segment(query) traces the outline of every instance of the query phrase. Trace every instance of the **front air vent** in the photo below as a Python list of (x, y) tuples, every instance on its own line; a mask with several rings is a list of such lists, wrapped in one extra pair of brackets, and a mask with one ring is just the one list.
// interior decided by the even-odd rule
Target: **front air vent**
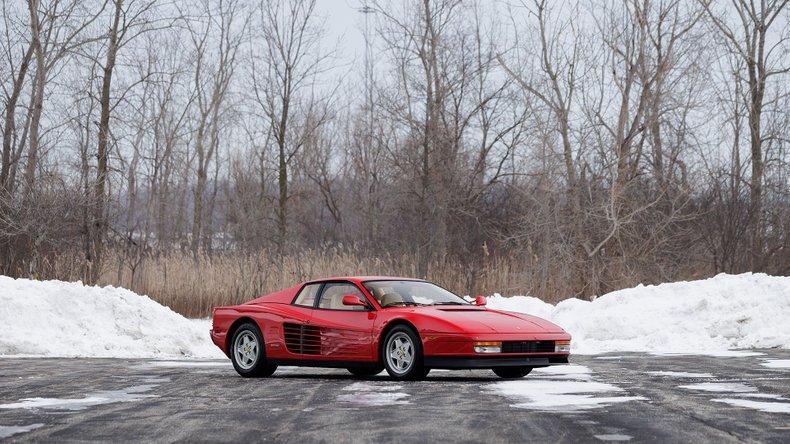
[(292, 353), (297, 354), (303, 354), (318, 355), (321, 351), (321, 336), (319, 327), (305, 325), (284, 323), (283, 325), (284, 331), (284, 337), (287, 350)]
[(555, 351), (555, 346), (554, 341), (506, 341), (502, 343), (502, 353), (551, 353)]

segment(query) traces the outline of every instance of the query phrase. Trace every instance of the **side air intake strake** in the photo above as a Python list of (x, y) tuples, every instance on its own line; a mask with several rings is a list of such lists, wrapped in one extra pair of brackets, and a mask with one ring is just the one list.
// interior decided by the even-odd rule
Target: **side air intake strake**
[(295, 324), (283, 323), (285, 343), (289, 352), (297, 354), (312, 354), (319, 355), (321, 352), (321, 336), (320, 329), (314, 326)]

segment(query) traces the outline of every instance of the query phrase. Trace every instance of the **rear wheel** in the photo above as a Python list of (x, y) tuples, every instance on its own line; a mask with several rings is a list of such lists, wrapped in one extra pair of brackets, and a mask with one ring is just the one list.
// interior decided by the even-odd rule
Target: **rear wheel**
[(519, 378), (523, 377), (530, 373), (533, 367), (499, 367), (492, 369), (495, 374), (500, 377), (508, 379)]
[(428, 373), (423, 365), (423, 359), (421, 343), (419, 336), (414, 330), (404, 325), (399, 325), (389, 331), (383, 343), (382, 358), (385, 368), (390, 376), (395, 379), (402, 380), (415, 380), (424, 378)]
[(350, 367), (346, 369), (355, 376), (360, 377), (368, 377), (373, 376), (379, 373), (385, 369), (381, 366), (376, 367)]
[(233, 335), (229, 352), (235, 370), (243, 377), (264, 377), (272, 375), (275, 371), (277, 366), (268, 363), (266, 359), (263, 339), (259, 328), (255, 324), (249, 323), (244, 323), (236, 329)]

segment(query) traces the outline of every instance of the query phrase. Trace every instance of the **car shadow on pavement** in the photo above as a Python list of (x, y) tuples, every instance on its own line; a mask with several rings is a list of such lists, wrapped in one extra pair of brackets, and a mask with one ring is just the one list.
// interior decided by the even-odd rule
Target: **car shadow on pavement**
[(352, 375), (332, 374), (307, 374), (303, 373), (285, 374), (275, 374), (268, 379), (296, 379), (319, 380), (336, 380), (359, 381), (369, 381), (394, 383), (407, 382), (411, 383), (428, 382), (486, 382), (501, 381), (504, 380), (492, 374), (491, 378), (475, 376), (437, 376), (429, 376), (422, 380), (414, 381), (401, 381), (393, 379), (387, 376), (361, 377), (357, 377)]

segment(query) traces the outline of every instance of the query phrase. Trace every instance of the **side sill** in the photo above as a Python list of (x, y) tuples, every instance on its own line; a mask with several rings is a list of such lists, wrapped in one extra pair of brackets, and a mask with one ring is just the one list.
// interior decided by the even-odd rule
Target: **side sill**
[(363, 368), (377, 368), (379, 363), (371, 361), (338, 361), (309, 359), (280, 359), (268, 359), (268, 362), (276, 365), (289, 366), (314, 367), (331, 368), (346, 368), (350, 367)]

